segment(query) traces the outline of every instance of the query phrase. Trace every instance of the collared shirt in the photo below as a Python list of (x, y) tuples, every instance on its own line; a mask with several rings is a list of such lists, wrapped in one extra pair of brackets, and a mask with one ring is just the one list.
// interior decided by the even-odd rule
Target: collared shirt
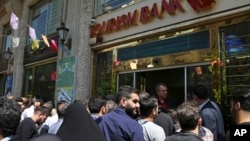
[(48, 125), (49, 127), (56, 123), (59, 119), (57, 114), (47, 117), (46, 121), (42, 124), (44, 125)]
[(28, 117), (30, 117), (34, 115), (34, 110), (35, 108), (33, 104), (32, 106), (31, 106), (23, 111), (21, 115), (21, 121)]
[(48, 133), (55, 134), (56, 134), (61, 125), (63, 121), (63, 118), (60, 118), (58, 121), (51, 126), (50, 127), (48, 131)]
[(199, 104), (199, 109), (202, 109), (205, 105), (210, 99), (207, 100), (200, 105)]
[(208, 129), (204, 127), (200, 127), (199, 130), (199, 136), (205, 141), (214, 141), (214, 137), (212, 132)]
[(91, 116), (95, 121), (98, 117), (99, 118), (98, 114), (91, 114)]

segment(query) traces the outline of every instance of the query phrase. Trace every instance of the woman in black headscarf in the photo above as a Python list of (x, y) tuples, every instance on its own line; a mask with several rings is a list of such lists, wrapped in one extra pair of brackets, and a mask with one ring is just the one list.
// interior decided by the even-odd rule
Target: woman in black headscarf
[(64, 120), (62, 124), (57, 133), (57, 134), (62, 140), (63, 141), (84, 141), (82, 140), (91, 141), (106, 141), (106, 139), (104, 135), (101, 131), (96, 123), (83, 105), (78, 103), (74, 103), (70, 105), (69, 106), (66, 110)]

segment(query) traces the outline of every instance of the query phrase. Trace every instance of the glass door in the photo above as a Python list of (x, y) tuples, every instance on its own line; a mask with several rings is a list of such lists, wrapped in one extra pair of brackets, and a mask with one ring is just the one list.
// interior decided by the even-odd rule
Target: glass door
[(55, 86), (55, 81), (52, 77), (53, 74), (56, 70), (56, 62), (51, 62), (53, 63), (49, 63), (36, 66), (32, 66), (28, 68), (25, 69), (24, 79), (23, 96), (25, 96), (29, 98), (33, 98), (34, 97), (42, 99), (45, 101), (54, 100)]
[(194, 86), (199, 85), (204, 85), (211, 91), (210, 93), (212, 94), (212, 69), (211, 65), (196, 65), (198, 66), (194, 66), (186, 67), (187, 71), (186, 76), (187, 83), (186, 89), (187, 87), (187, 99), (191, 99), (192, 90)]
[(168, 93), (175, 98), (180, 102), (184, 100), (184, 68), (176, 68), (172, 69), (158, 70), (151, 71), (135, 72), (129, 73), (119, 74), (118, 78), (119, 78), (118, 88), (123, 85), (130, 85), (139, 89), (143, 91), (149, 92), (148, 93), (153, 96), (156, 96), (155, 87), (157, 83), (166, 83), (168, 87)]
[(155, 87), (157, 83), (166, 83), (166, 84), (168, 88), (168, 94), (170, 95), (177, 100), (179, 104), (186, 100), (191, 98), (192, 90), (195, 85), (201, 84), (207, 86), (211, 91), (212, 81), (211, 65), (206, 65), (202, 64), (204, 65), (189, 66), (185, 66), (177, 68), (166, 69), (160, 70), (146, 71), (138, 72), (134, 72), (119, 74), (118, 77), (119, 82), (117, 87), (119, 88), (120, 86), (125, 85), (129, 85), (135, 87), (139, 90), (148, 92), (148, 93), (153, 96), (157, 96), (156, 95)]

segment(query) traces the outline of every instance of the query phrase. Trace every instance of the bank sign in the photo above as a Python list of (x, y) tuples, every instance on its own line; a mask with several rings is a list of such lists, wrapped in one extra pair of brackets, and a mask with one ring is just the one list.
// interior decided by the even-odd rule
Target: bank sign
[(105, 36), (105, 40), (110, 40), (121, 37), (121, 31), (123, 36), (128, 36), (137, 33), (143, 32), (161, 27), (165, 27), (182, 22), (183, 22), (201, 17), (208, 16), (221, 12), (231, 9), (244, 6), (249, 6), (250, 0), (145, 0), (138, 3), (127, 7), (101, 16), (97, 18), (97, 23), (91, 27), (90, 37)]

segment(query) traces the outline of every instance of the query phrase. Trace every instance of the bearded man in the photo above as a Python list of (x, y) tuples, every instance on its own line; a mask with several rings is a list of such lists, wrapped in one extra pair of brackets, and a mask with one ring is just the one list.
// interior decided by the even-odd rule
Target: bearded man
[(139, 103), (139, 90), (131, 87), (129, 86), (122, 86), (119, 90), (118, 94), (117, 95), (117, 99), (118, 107), (116, 108), (111, 112), (96, 119), (97, 122), (100, 128), (106, 137), (108, 141), (123, 141), (127, 140), (132, 141), (144, 141), (143, 132), (141, 125), (134, 119), (138, 117), (140, 104)]

